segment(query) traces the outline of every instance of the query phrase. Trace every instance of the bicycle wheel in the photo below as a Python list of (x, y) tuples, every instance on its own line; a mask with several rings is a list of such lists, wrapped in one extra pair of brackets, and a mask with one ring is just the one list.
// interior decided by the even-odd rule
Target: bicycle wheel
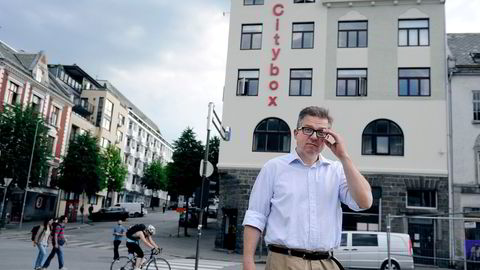
[(169, 263), (166, 259), (162, 258), (153, 258), (148, 264), (146, 270), (171, 270), (170, 264)]
[(126, 256), (121, 256), (117, 259), (119, 260), (114, 260), (111, 264), (110, 270), (133, 270), (134, 268), (134, 262)]

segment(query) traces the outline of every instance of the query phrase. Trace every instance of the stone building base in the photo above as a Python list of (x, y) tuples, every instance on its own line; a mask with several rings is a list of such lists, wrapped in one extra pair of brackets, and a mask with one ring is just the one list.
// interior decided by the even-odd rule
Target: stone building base
[[(448, 220), (419, 219), (409, 218), (413, 216), (448, 216), (448, 178), (444, 176), (431, 176), (388, 174), (366, 174), (365, 176), (371, 185), (374, 195), (374, 204), (371, 209), (362, 214), (352, 213), (345, 208), (343, 230), (359, 230), (386, 231), (387, 215), (402, 216), (391, 219), (392, 232), (409, 233), (413, 244), (414, 254), (422, 257), (415, 258), (415, 263), (448, 266), (449, 248)], [(260, 169), (233, 169), (225, 168), (219, 170), (220, 182), (219, 191), (220, 195), (219, 213), (217, 219), (218, 229), (215, 245), (218, 248), (233, 250), (239, 253), (243, 252), (243, 228), (242, 224), (248, 205), (249, 195)], [(407, 190), (430, 190), (436, 192), (436, 207), (407, 207)]]

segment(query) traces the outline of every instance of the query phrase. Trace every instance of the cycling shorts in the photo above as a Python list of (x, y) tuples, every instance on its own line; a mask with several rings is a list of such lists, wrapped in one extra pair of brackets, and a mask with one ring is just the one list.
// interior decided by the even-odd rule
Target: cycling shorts
[(128, 249), (128, 253), (131, 254), (137, 254), (135, 255), (139, 258), (143, 258), (144, 256), (144, 254), (138, 243), (132, 242), (127, 242), (126, 245)]

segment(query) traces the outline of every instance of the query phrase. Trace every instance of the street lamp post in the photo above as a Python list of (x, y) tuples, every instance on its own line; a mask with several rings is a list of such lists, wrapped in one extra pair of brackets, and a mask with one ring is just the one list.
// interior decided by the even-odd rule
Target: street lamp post
[(12, 180), (12, 178), (4, 178), (4, 193), (2, 203), (0, 210), (0, 220), (1, 220), (3, 216), (3, 212), (5, 203), (6, 195), (8, 187)]
[(36, 127), (35, 130), (33, 143), (32, 150), (30, 158), (29, 167), (28, 171), (27, 180), (25, 188), (24, 197), (23, 201), (21, 214), (19, 226), (20, 230), (22, 228), (22, 224), (24, 215), (24, 209), (25, 207), (28, 190), (29, 182), (31, 173), (31, 169), (32, 165), (34, 152), (35, 148), (37, 134), (38, 130), (38, 126), (41, 121), (42, 120), (38, 120), (36, 123)]

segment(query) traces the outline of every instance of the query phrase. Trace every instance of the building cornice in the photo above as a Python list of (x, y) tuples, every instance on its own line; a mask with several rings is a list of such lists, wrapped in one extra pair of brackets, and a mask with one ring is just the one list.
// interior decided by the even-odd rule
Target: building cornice
[(446, 0), (321, 0), (321, 3), (328, 8), (335, 8), (354, 7), (379, 6), (388, 6), (407, 5), (411, 5), (434, 4), (444, 4)]

